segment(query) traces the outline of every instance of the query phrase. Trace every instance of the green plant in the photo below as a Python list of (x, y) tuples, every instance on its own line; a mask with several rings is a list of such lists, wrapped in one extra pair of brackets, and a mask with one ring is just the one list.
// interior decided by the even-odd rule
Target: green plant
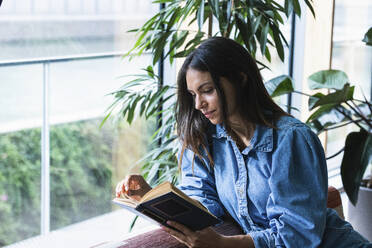
[[(318, 133), (329, 130), (343, 127), (347, 125), (355, 125), (361, 130), (357, 132), (352, 132), (347, 135), (344, 148), (335, 155), (344, 152), (341, 167), (341, 176), (344, 188), (351, 202), (355, 205), (358, 199), (358, 192), (365, 172), (372, 158), (372, 103), (365, 98), (363, 100), (354, 98), (354, 90), (355, 86), (351, 86), (347, 75), (343, 71), (335, 70), (324, 70), (312, 74), (308, 79), (309, 90), (327, 89), (328, 93), (324, 94), (319, 92), (312, 95), (308, 95), (302, 92), (294, 91), (291, 79), (285, 76), (278, 77), (270, 82), (271, 87), (271, 91), (277, 95), (293, 92), (308, 96), (309, 110), (314, 112), (308, 118), (306, 122)], [(368, 45), (372, 45), (372, 28), (370, 28), (363, 40)], [(370, 181), (367, 185), (372, 185), (372, 177)]]
[[(51, 151), (50, 155), (51, 207), (51, 229), (53, 230), (111, 211), (112, 207), (111, 201), (112, 193), (112, 146), (118, 135), (114, 128), (108, 125), (99, 131), (98, 125), (102, 120), (90, 120), (52, 126), (50, 132), (50, 141)], [(41, 161), (40, 146), (41, 132), (40, 128), (36, 128), (8, 133), (0, 134), (0, 247), (40, 234), (40, 167)]]
[[(164, 8), (147, 21), (143, 26), (131, 31), (137, 33), (138, 37), (134, 47), (124, 56), (130, 58), (140, 55), (144, 52), (150, 52), (153, 56), (152, 63), (144, 70), (145, 74), (133, 75), (134, 79), (127, 82), (118, 90), (112, 93), (115, 98), (114, 102), (108, 109), (108, 113), (104, 121), (114, 112), (118, 111), (120, 117), (131, 123), (136, 116), (145, 116), (145, 118), (158, 117), (158, 127), (153, 137), (153, 142), (158, 145), (141, 161), (145, 178), (153, 185), (165, 180), (177, 182), (177, 156), (178, 146), (176, 142), (174, 113), (175, 93), (175, 83), (171, 82), (163, 85), (160, 77), (154, 73), (153, 68), (157, 62), (163, 59), (169, 59), (171, 64), (175, 58), (187, 56), (193, 50), (204, 40), (212, 36), (222, 36), (232, 38), (246, 47), (252, 56), (256, 59), (257, 49), (270, 63), (272, 54), (269, 48), (274, 48), (280, 59), (284, 61), (284, 47), (288, 45), (280, 27), (291, 14), (301, 16), (300, 0), (284, 0), (281, 4), (276, 1), (268, 0), (250, 0), (244, 1), (226, 0), (156, 0), (152, 3), (165, 4)], [(312, 0), (303, 0), (313, 13)], [(218, 22), (218, 30), (213, 30), (213, 19)], [(264, 63), (257, 61), (264, 68), (268, 68)], [(202, 31), (205, 24), (208, 28), (206, 32)], [(189, 27), (194, 24), (195, 30)]]

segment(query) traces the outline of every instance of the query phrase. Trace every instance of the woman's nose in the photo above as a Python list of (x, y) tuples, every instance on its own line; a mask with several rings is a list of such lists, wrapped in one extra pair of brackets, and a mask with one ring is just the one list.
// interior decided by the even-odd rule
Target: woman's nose
[(204, 108), (205, 104), (205, 102), (202, 97), (198, 96), (195, 96), (195, 109), (200, 110), (203, 108)]

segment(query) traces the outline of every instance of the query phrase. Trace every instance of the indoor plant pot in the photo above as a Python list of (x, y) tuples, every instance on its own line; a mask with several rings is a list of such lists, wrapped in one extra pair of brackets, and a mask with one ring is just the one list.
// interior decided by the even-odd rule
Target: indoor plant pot
[(358, 199), (358, 203), (354, 206), (349, 200), (348, 207), (348, 219), (352, 226), (357, 230), (366, 238), (372, 243), (372, 227), (371, 223), (372, 217), (372, 188), (369, 188), (361, 186), (359, 190)]

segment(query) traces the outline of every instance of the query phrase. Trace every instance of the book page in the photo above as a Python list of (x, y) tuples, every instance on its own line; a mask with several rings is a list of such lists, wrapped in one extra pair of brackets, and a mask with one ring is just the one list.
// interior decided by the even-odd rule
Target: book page
[(133, 208), (136, 208), (139, 203), (139, 202), (130, 198), (123, 194), (121, 194), (120, 197), (115, 197), (113, 201), (129, 206)]
[(194, 205), (205, 211), (209, 213), (209, 211), (198, 201), (191, 198), (169, 182), (165, 182), (161, 184), (154, 188), (144, 195), (140, 202), (141, 203), (151, 200), (165, 194), (169, 192), (172, 192)]
[(172, 184), (168, 182), (164, 182), (151, 190), (144, 195), (140, 201), (140, 203), (150, 200), (167, 193), (171, 191), (172, 191)]

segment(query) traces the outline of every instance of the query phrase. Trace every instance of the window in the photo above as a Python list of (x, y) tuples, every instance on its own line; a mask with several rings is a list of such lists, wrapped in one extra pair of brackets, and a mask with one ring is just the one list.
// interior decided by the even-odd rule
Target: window
[[(147, 139), (151, 132), (151, 126), (139, 119), (130, 129), (124, 123), (119, 125), (108, 122), (99, 129), (106, 109), (113, 99), (107, 94), (119, 88), (123, 81), (117, 78), (122, 75), (137, 73), (143, 64), (147, 64), (151, 55), (145, 55), (129, 62), (121, 59), (121, 55), (131, 47), (135, 38), (133, 34), (125, 31), (139, 26), (159, 8), (147, 0), (133, 1), (129, 0), (117, 1), (89, 0), (54, 0), (9, 1), (4, 0), (0, 9), (0, 87), (0, 217), (1, 221), (0, 234), (0, 247), (56, 230), (75, 230), (72, 224), (95, 220), (97, 224), (90, 223), (91, 245), (98, 243), (102, 234), (100, 218), (121, 219), (121, 224), (116, 231), (122, 234), (128, 229), (133, 217), (122, 211), (120, 216), (112, 211), (117, 209), (111, 204), (112, 190), (118, 180), (131, 170), (136, 171), (135, 163), (148, 148)], [(37, 247), (42, 247), (42, 241), (38, 240)]]
[[(362, 40), (365, 34), (372, 25), (372, 20), (370, 17), (372, 14), (372, 3), (367, 0), (350, 1), (342, 0), (336, 0), (335, 5), (333, 35), (333, 45), (331, 63), (333, 69), (343, 70), (349, 77), (351, 84), (356, 85), (354, 96), (358, 99), (363, 99), (363, 94), (367, 99), (371, 99), (372, 81), (372, 48), (366, 45)], [(328, 131), (327, 134), (327, 156), (331, 156), (344, 147), (346, 137), (344, 134), (357, 129), (348, 124), (346, 127)], [(341, 187), (342, 183), (339, 175), (341, 162), (343, 152), (337, 156), (328, 160), (330, 183), (335, 186)]]

